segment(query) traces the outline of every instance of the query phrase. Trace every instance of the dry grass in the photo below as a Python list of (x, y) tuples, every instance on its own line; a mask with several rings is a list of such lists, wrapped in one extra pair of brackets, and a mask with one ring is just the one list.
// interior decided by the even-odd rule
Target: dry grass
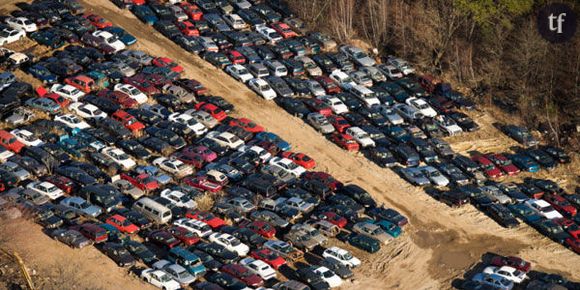
[(200, 197), (195, 199), (195, 201), (197, 204), (197, 208), (202, 211), (210, 211), (212, 208), (215, 202), (214, 196), (210, 195), (212, 194), (205, 193), (204, 195)]

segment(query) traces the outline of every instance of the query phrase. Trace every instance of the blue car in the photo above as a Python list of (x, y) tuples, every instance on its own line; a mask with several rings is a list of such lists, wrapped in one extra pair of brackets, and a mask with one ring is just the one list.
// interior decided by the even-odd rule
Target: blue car
[(28, 106), (50, 114), (56, 114), (60, 112), (61, 111), (61, 107), (55, 102), (51, 99), (45, 98), (31, 98), (24, 103)]
[(529, 223), (534, 223), (540, 221), (542, 218), (542, 216), (538, 215), (536, 211), (532, 209), (527, 205), (522, 203), (518, 203), (520, 204), (515, 204), (507, 205), (508, 209), (517, 217), (521, 218), (524, 222)]
[(57, 76), (51, 72), (45, 67), (39, 64), (36, 64), (28, 68), (27, 72), (31, 74), (34, 77), (44, 82), (49, 84), (57, 82)]
[(411, 136), (406, 130), (399, 126), (389, 126), (384, 129), (383, 133), (389, 138), (397, 143), (405, 143), (410, 140)]
[(115, 26), (110, 26), (112, 27), (107, 27), (103, 29), (103, 30), (108, 32), (118, 37), (120, 41), (122, 41), (125, 45), (129, 46), (134, 44), (138, 41), (137, 40), (134, 36), (125, 31), (123, 28)]
[(515, 165), (522, 170), (523, 170), (534, 173), (539, 171), (541, 169), (540, 168), (539, 164), (535, 162), (532, 158), (526, 155), (522, 154), (514, 154), (509, 156), (513, 163)]
[(273, 133), (269, 132), (260, 132), (254, 137), (257, 139), (261, 141), (268, 141), (274, 143), (279, 149), (283, 151), (287, 151), (291, 149), (291, 145), (289, 143), (282, 139), (277, 135)]
[(393, 223), (389, 221), (385, 220), (381, 220), (376, 222), (375, 223), (375, 224), (382, 228), (384, 231), (393, 237), (396, 238), (400, 235), (402, 231), (400, 227)]
[(146, 5), (140, 5), (136, 6), (132, 6), (132, 12), (142, 21), (148, 25), (153, 25), (159, 20), (153, 11)]
[(203, 276), (207, 271), (200, 258), (195, 254), (183, 248), (178, 246), (171, 249), (167, 255), (167, 259), (172, 262), (180, 265), (187, 269), (190, 273), (197, 277)]

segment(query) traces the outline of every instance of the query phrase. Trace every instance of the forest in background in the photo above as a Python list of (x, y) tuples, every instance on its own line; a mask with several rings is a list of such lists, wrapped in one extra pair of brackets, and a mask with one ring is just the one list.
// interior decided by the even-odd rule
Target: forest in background
[[(401, 0), (287, 0), (292, 11), (308, 25), (331, 35), (340, 43), (351, 43), (356, 40), (378, 50), (381, 57), (392, 54), (405, 58), (416, 66), (421, 72), (431, 74), (451, 83), (456, 87), (468, 88), (477, 102), (486, 107), (497, 107), (511, 115), (519, 116), (522, 124), (546, 134), (546, 140), (556, 144), (570, 146), (574, 149), (580, 149), (577, 128), (580, 124), (580, 96), (580, 39), (578, 30), (572, 40), (559, 44), (553, 44), (546, 41), (539, 35), (536, 25), (536, 12), (548, 1), (530, 0), (425, 0), (421, 1)], [(564, 1), (580, 16), (580, 3), (573, 1)]]

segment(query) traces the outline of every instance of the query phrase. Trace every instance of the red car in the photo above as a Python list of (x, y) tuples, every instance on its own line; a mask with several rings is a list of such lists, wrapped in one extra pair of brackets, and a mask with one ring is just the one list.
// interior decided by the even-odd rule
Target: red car
[(254, 273), (244, 266), (239, 264), (228, 264), (223, 266), (222, 266), (220, 270), (225, 273), (227, 273), (237, 278), (247, 285), (254, 288), (260, 287), (265, 283), (261, 277)]
[(132, 171), (124, 173), (126, 172), (121, 173), (120, 177), (128, 181), (136, 187), (142, 190), (147, 191), (153, 191), (159, 188), (159, 184), (156, 179), (150, 176), (146, 173), (142, 173), (140, 174)]
[(419, 83), (428, 93), (432, 93), (437, 85), (438, 84), (442, 81), (430, 75), (423, 75), (418, 78)]
[(579, 254), (580, 254), (580, 239), (567, 238), (564, 243), (567, 246), (576, 253)]
[(503, 256), (496, 256), (491, 259), (491, 265), (498, 267), (507, 266), (509, 266), (521, 271), (526, 272), (526, 273), (530, 271), (531, 267), (531, 263), (528, 262), (518, 257), (510, 256), (505, 257)]
[(198, 176), (194, 177), (187, 177), (183, 179), (183, 182), (188, 185), (202, 190), (214, 193), (220, 191), (222, 188), (222, 186), (218, 184), (212, 182), (208, 180), (206, 176)]
[(9, 132), (5, 130), (0, 130), (0, 145), (8, 150), (12, 151), (15, 153), (19, 153), (25, 146), (22, 142), (18, 141), (14, 135)]
[(46, 94), (41, 97), (46, 98), (47, 98), (52, 100), (62, 108), (64, 108), (68, 107), (71, 101), (69, 99), (62, 97), (62, 96), (55, 93), (48, 93)]
[(202, 169), (205, 164), (205, 162), (201, 156), (197, 154), (187, 154), (183, 152), (177, 152), (172, 155), (175, 159), (179, 160), (184, 163), (192, 166), (196, 168), (197, 169)]
[(274, 156), (278, 154), (281, 150), (280, 149), (275, 143), (269, 141), (263, 140), (265, 141), (260, 141), (255, 143), (254, 145), (255, 145), (262, 148), (272, 155)]
[(561, 218), (557, 219), (553, 219), (555, 220), (553, 221), (560, 225), (564, 229), (575, 239), (580, 239), (580, 227), (573, 221), (569, 219), (565, 218)]
[(338, 132), (343, 133), (345, 132), (345, 130), (352, 126), (350, 124), (344, 117), (337, 115), (332, 115), (332, 114), (326, 117), (329, 122)]
[(170, 68), (173, 72), (180, 73), (184, 71), (183, 67), (179, 65), (173, 60), (169, 58), (165, 57), (158, 57), (153, 59), (152, 64), (158, 67), (165, 67)]
[(577, 209), (572, 205), (563, 197), (559, 195), (555, 194), (543, 194), (543, 199), (547, 201), (549, 203), (559, 212), (567, 216), (572, 217), (576, 215), (577, 213)]
[(301, 178), (308, 179), (313, 179), (317, 180), (321, 182), (332, 189), (334, 191), (343, 187), (343, 184), (331, 175), (325, 172), (315, 171), (311, 171), (304, 173), (301, 177)]
[(246, 59), (241, 53), (236, 50), (231, 50), (227, 52), (226, 55), (230, 61), (234, 64), (244, 64), (246, 63)]
[(89, 20), (92, 25), (99, 29), (103, 29), (104, 28), (113, 26), (112, 22), (111, 22), (100, 16), (95, 14), (84, 14), (83, 17), (88, 20)]
[(306, 99), (303, 101), (306, 106), (313, 112), (317, 112), (325, 116), (328, 116), (332, 114), (332, 109), (323, 101), (319, 99), (315, 99), (311, 98), (310, 99)]
[(281, 154), (282, 156), (283, 157), (291, 160), (295, 163), (305, 168), (306, 169), (310, 169), (315, 168), (316, 164), (315, 160), (303, 153), (297, 153), (289, 151), (286, 151)]
[(511, 160), (506, 157), (502, 154), (489, 154), (485, 157), (490, 160), (504, 172), (508, 174), (510, 176), (518, 174), (520, 171), (520, 169), (514, 165), (513, 165)]
[(190, 19), (194, 21), (198, 21), (202, 19), (203, 14), (202, 10), (196, 5), (184, 1), (179, 4), (179, 5), (183, 10), (189, 17)]
[(183, 243), (185, 245), (190, 246), (195, 244), (199, 242), (200, 238), (194, 233), (190, 231), (185, 228), (177, 226), (174, 226), (168, 229), (169, 234), (170, 233), (177, 239)]
[(99, 91), (99, 93), (97, 93), (97, 96), (104, 98), (116, 103), (124, 108), (134, 108), (138, 106), (138, 102), (125, 94), (119, 91), (113, 91), (106, 89)]
[(145, 128), (145, 125), (139, 121), (133, 116), (125, 111), (121, 110), (119, 110), (112, 114), (112, 119), (116, 120), (122, 123), (126, 128), (130, 130), (136, 135), (140, 135), (142, 130)]
[(352, 151), (355, 152), (359, 151), (359, 144), (355, 141), (353, 137), (347, 134), (344, 134), (336, 132), (330, 136), (330, 140), (342, 148), (348, 151)]
[(325, 220), (339, 227), (340, 228), (344, 228), (347, 224), (347, 219), (333, 212), (324, 212), (320, 214), (315, 217), (320, 220)]
[(50, 182), (67, 194), (69, 194), (74, 190), (75, 184), (72, 180), (67, 177), (59, 175), (48, 175), (50, 176), (45, 176), (41, 179), (44, 181)]
[(198, 110), (202, 110), (210, 114), (211, 115), (220, 122), (224, 120), (227, 116), (226, 112), (225, 112), (220, 108), (210, 103), (202, 102), (195, 104), (195, 109)]
[(239, 127), (243, 129), (248, 132), (255, 133), (263, 132), (264, 128), (251, 120), (246, 118), (240, 118), (238, 119), (233, 119), (229, 122), (229, 126), (234, 126)]
[(212, 213), (198, 210), (191, 210), (186, 213), (186, 218), (188, 218), (201, 221), (209, 225), (212, 229), (216, 229), (221, 227), (225, 225), (226, 224), (224, 220), (220, 218), (213, 215)]
[(196, 28), (194, 27), (196, 26), (189, 21), (183, 21), (181, 22), (176, 22), (175, 24), (177, 27), (182, 33), (183, 34), (187, 36), (199, 36), (200, 34), (199, 30)]
[(318, 76), (314, 77), (314, 79), (321, 84), (320, 85), (324, 88), (328, 95), (329, 94), (336, 94), (342, 92), (341, 88), (330, 78), (326, 76)]
[(261, 260), (275, 269), (279, 269), (281, 266), (286, 264), (286, 260), (269, 249), (265, 248), (261, 249), (259, 249), (255, 250), (250, 253), (250, 256), (255, 259)]
[(176, 238), (169, 232), (165, 230), (157, 230), (150, 232), (148, 236), (144, 239), (153, 243), (166, 249), (171, 249), (179, 245), (180, 245), (180, 241)]
[(96, 89), (95, 83), (93, 79), (87, 76), (83, 75), (77, 75), (79, 76), (69, 77), (64, 79), (65, 83), (74, 87), (87, 94)]
[(491, 178), (499, 178), (503, 176), (503, 175), (502, 171), (495, 166), (491, 161), (482, 155), (476, 155), (472, 157), (473, 161), (477, 162), (484, 171), (487, 176)]
[(124, 78), (123, 81), (126, 84), (131, 84), (144, 93), (148, 95), (152, 95), (160, 93), (160, 90), (156, 88), (154, 84), (140, 75), (137, 75), (132, 77), (126, 78)]
[(289, 27), (286, 23), (281, 22), (271, 23), (271, 28), (275, 30), (277, 32), (284, 38), (289, 38), (298, 36), (298, 34)]
[(268, 223), (264, 221), (253, 221), (241, 225), (241, 227), (246, 228), (247, 228), (260, 235), (266, 238), (271, 238), (275, 236), (276, 232), (275, 228), (271, 225)]
[(188, 91), (193, 93), (197, 96), (204, 95), (208, 92), (207, 88), (202, 85), (199, 81), (191, 79), (180, 79), (176, 81), (174, 81), (174, 84), (180, 86), (184, 88)]
[(111, 225), (120, 231), (120, 232), (129, 234), (133, 234), (139, 231), (139, 227), (138, 227), (131, 222), (126, 218), (120, 215), (116, 214), (106, 219), (106, 223)]
[(72, 227), (70, 228), (78, 231), (84, 236), (88, 239), (92, 240), (95, 243), (102, 243), (107, 241), (108, 239), (108, 235), (106, 231), (106, 230), (95, 224), (91, 223), (85, 223), (83, 224), (78, 226)]

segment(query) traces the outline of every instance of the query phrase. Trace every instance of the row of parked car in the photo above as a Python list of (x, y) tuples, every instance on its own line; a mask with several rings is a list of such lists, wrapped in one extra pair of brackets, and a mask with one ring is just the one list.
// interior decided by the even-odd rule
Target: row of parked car
[[(98, 15), (85, 13), (74, 1), (40, 0), (24, 6), (12, 16), (23, 17), (37, 25), (36, 32), (64, 28), (64, 23), (85, 29), (73, 33), (80, 37), (78, 43), (71, 37), (58, 49), (53, 49), (44, 56), (32, 56), (29, 61), (15, 67), (46, 83), (46, 87), (34, 88), (8, 72), (2, 72), (2, 97), (12, 97), (14, 105), (2, 112), (6, 127), (0, 130), (0, 181), (2, 205), (12, 204), (34, 217), (51, 237), (72, 247), (80, 248), (94, 244), (120, 266), (129, 267), (145, 264), (148, 268), (139, 273), (143, 279), (159, 288), (174, 289), (191, 285), (201, 289), (237, 289), (271, 286), (278, 289), (325, 289), (339, 286), (361, 262), (353, 256), (352, 251), (373, 253), (401, 234), (407, 219), (394, 210), (377, 204), (367, 191), (355, 184), (343, 184), (327, 173), (313, 170), (317, 163), (305, 154), (291, 151), (291, 144), (249, 119), (227, 116), (235, 108), (221, 97), (208, 95), (204, 86), (193, 79), (182, 78), (183, 68), (169, 58), (151, 56), (144, 52), (130, 49), (131, 43), (123, 43), (126, 47), (116, 51), (105, 45), (83, 40), (85, 35), (108, 39), (111, 44), (122, 38), (102, 34), (102, 29), (116, 26)], [(283, 270), (288, 281), (277, 283), (278, 269)], [(202, 209), (201, 202), (208, 199), (213, 201)]]
[[(505, 226), (518, 224), (513, 214), (504, 204), (507, 199), (526, 209), (542, 211), (531, 205), (553, 206), (558, 210), (568, 203), (578, 206), (578, 196), (560, 192), (546, 195), (545, 201), (527, 192), (536, 192), (534, 183), (524, 181), (522, 185), (496, 183), (498, 179), (524, 172), (536, 172), (541, 169), (552, 170), (560, 163), (570, 163), (570, 158), (562, 149), (551, 146), (538, 147), (539, 143), (524, 127), (506, 124), (500, 130), (523, 145), (512, 154), (495, 153), (474, 155), (470, 157), (455, 153), (442, 137), (479, 130), (479, 125), (461, 110), (472, 110), (476, 105), (448, 84), (429, 76), (417, 76), (413, 67), (403, 59), (389, 56), (384, 64), (379, 64), (362, 50), (350, 45), (338, 46), (331, 38), (319, 32), (309, 32), (302, 21), (291, 14), (281, 1), (194, 1), (190, 3), (175, 1), (163, 5), (151, 0), (143, 4), (124, 0), (121, 6), (129, 7), (142, 20), (187, 50), (198, 54), (268, 100), (273, 100), (288, 112), (302, 119), (339, 146), (350, 151), (360, 151), (381, 167), (396, 167), (396, 172), (413, 185), (452, 188), (452, 190), (433, 194), (444, 202), (455, 205), (471, 202)], [(570, 236), (557, 240), (578, 251), (577, 224), (568, 231)], [(569, 226), (558, 228), (551, 224), (537, 228), (552, 238), (551, 229), (564, 233)], [(563, 224), (570, 224), (574, 215), (568, 215)], [(532, 199), (526, 204), (523, 196)], [(486, 203), (476, 197), (486, 197)]]
[(578, 284), (568, 280), (562, 276), (557, 274), (545, 273), (532, 270), (531, 263), (515, 256), (503, 256), (489, 253), (484, 255), (483, 261), (474, 267), (475, 274), (471, 275), (465, 275), (471, 276), (456, 288), (467, 290), (494, 289), (510, 290), (513, 289), (524, 289), (528, 290), (537, 289), (576, 289)]

